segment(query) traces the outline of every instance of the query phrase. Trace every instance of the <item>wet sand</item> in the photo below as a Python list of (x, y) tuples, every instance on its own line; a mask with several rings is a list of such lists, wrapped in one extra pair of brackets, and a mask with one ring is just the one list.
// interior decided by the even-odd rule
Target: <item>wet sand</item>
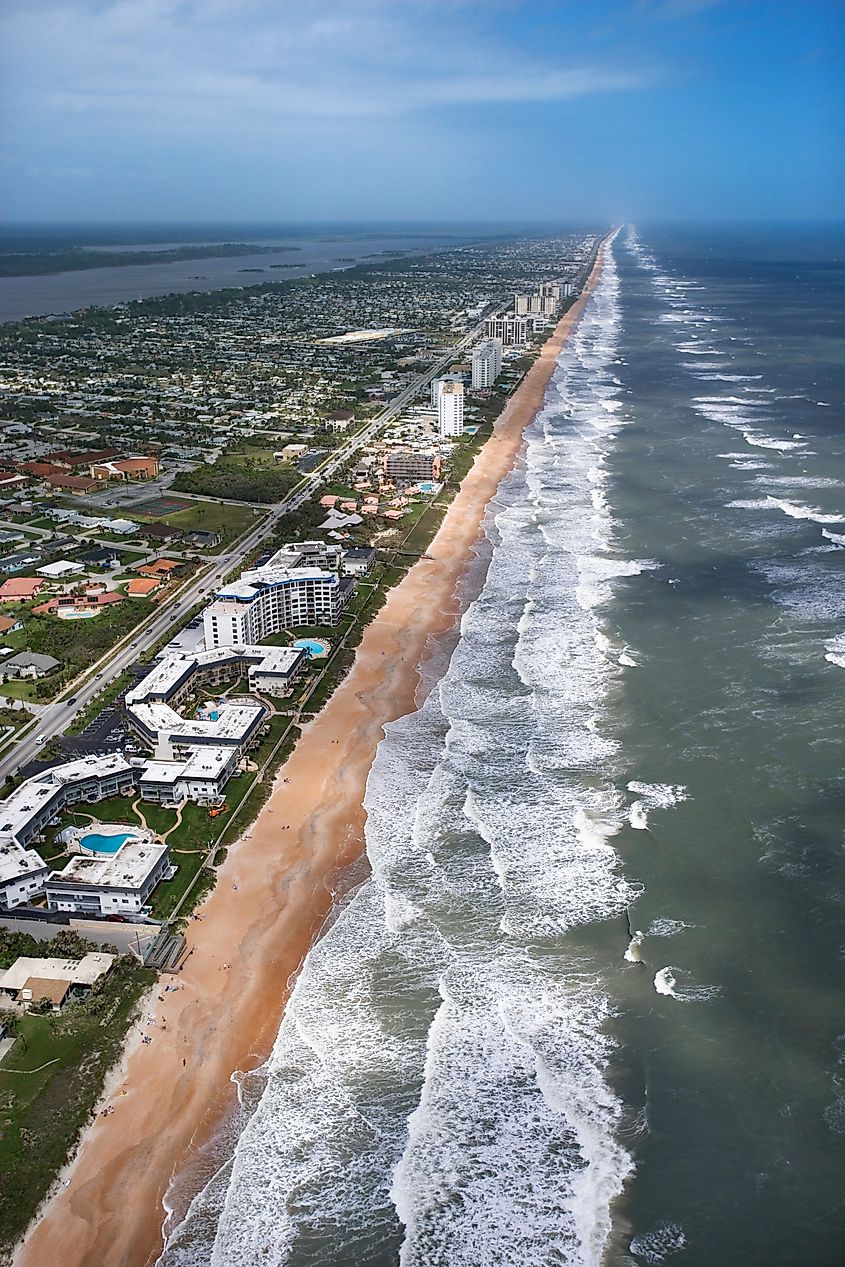
[[(177, 978), (163, 977), (145, 1003), (141, 1030), (153, 1038), (149, 1045), (134, 1039), (107, 1089), (112, 1114), (96, 1120), (83, 1136), (77, 1156), (15, 1256), (15, 1267), (148, 1267), (162, 1249), (163, 1200), (173, 1176), (183, 1171), (233, 1106), (232, 1072), (261, 1065), (271, 1049), (293, 978), (332, 906), (332, 887), (340, 871), (360, 857), (364, 848), (363, 791), (385, 723), (414, 710), (420, 665), (429, 639), (454, 629), (460, 613), (454, 591), (469, 562), (489, 502), (520, 451), (523, 431), (540, 408), (557, 356), (583, 307), (583, 297), (564, 317), (503, 412), (460, 489), (427, 553), (394, 589), (365, 632), (350, 673), (315, 720), (309, 724), (278, 776), (269, 802), (220, 867), (217, 886), (188, 927), (189, 957)], [(600, 269), (600, 256), (587, 289), (595, 285)], [(172, 980), (181, 988), (164, 992)]]

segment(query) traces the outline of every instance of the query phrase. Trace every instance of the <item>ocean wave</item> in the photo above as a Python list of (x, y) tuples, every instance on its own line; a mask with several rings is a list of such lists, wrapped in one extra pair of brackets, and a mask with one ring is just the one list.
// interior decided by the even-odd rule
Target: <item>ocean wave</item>
[(640, 798), (631, 805), (629, 812), (629, 821), (632, 828), (645, 831), (648, 827), (648, 815), (651, 810), (668, 808), (690, 798), (685, 786), (656, 783), (648, 783), (634, 780), (628, 782), (627, 788)]
[(630, 1243), (630, 1251), (634, 1256), (650, 1266), (657, 1267), (673, 1255), (683, 1250), (686, 1245), (686, 1238), (681, 1227), (674, 1223), (665, 1223), (650, 1232), (635, 1236)]
[(839, 667), (845, 668), (845, 634), (836, 636), (825, 644), (825, 660)]
[(484, 587), (465, 613), (449, 668), (417, 712), (387, 727), (366, 789), (367, 847), (372, 873), (305, 961), (280, 1028), (258, 1109), (240, 1139), (209, 1262), (282, 1267), (307, 1243), (310, 1253), (364, 1261), (376, 1246), (393, 1245), (404, 1267), (419, 1267), (435, 1259), (475, 1267), (507, 1261), (544, 1267), (550, 1255), (598, 1267), (610, 1230), (610, 1210), (633, 1165), (618, 1137), (621, 1105), (607, 1083), (609, 1000), (581, 971), (553, 973), (527, 949), (588, 921), (616, 917), (636, 898), (612, 843), (626, 816), (615, 778), (616, 746), (600, 724), (600, 705), (620, 671), (602, 650), (601, 607), (617, 583), (658, 565), (617, 552), (604, 458), (627, 420), (616, 375), (620, 287), (610, 251), (602, 278), (563, 354), (544, 408), (528, 431), (524, 463), (505, 483), (486, 524), (492, 547)]

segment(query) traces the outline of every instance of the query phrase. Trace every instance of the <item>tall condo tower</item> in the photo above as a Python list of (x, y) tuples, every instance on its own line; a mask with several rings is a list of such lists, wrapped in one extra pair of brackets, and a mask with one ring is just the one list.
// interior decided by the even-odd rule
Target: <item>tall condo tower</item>
[(464, 418), (464, 387), (462, 382), (445, 382), (441, 388), (438, 405), (439, 431), (441, 438), (450, 437), (456, 437), (462, 435)]
[(472, 389), (484, 389), (492, 387), (501, 370), (502, 362), (502, 347), (501, 340), (494, 338), (479, 343), (474, 350), (472, 356)]

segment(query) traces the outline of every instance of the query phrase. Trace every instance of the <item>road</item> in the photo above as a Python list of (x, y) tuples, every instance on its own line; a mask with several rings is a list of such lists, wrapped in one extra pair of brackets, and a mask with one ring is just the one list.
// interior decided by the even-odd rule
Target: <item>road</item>
[[(134, 664), (142, 653), (179, 629), (178, 617), (209, 596), (240, 563), (277, 529), (280, 520), (289, 512), (297, 509), (395, 417), (443, 370), (483, 332), (485, 317), (435, 364), (413, 380), (376, 416), (329, 455), (322, 465), (296, 485), (287, 498), (272, 508), (245, 537), (240, 538), (233, 549), (216, 557), (206, 570), (188, 582), (173, 595), (173, 600), (159, 610), (93, 666), (94, 676), (76, 690), (71, 686), (67, 691), (68, 698), (45, 706), (33, 729), (0, 760), (0, 782), (39, 755), (45, 743), (62, 734), (105, 688)], [(510, 305), (510, 301), (498, 305), (488, 316), (504, 312)]]

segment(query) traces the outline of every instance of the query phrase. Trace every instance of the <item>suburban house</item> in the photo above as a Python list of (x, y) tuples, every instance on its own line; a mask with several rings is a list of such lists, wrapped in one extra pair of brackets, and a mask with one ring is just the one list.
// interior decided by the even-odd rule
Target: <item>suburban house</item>
[(0, 601), (7, 602), (11, 601), (24, 602), (29, 601), (37, 595), (45, 584), (44, 579), (20, 577), (19, 578), (9, 579), (0, 584)]
[(182, 530), (160, 521), (156, 521), (142, 526), (139, 533), (146, 539), (154, 542), (165, 543), (177, 539), (183, 535)]
[(23, 651), (4, 661), (0, 667), (0, 673), (6, 677), (21, 678), (42, 678), (59, 667), (60, 661), (48, 655), (44, 655), (27, 651)]

